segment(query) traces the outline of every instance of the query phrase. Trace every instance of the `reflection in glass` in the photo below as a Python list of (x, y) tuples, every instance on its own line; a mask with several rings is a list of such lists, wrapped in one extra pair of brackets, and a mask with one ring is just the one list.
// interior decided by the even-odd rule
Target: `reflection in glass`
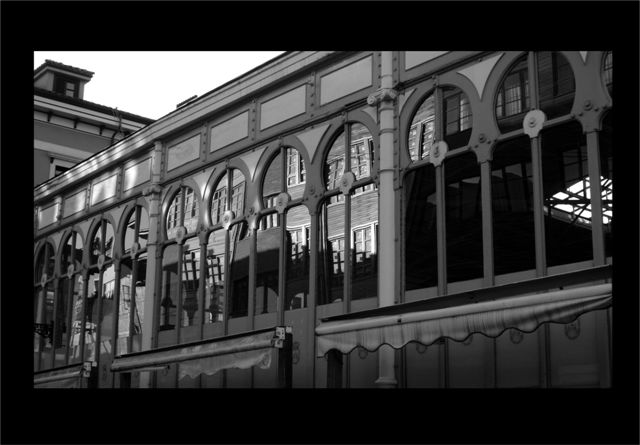
[(230, 244), (229, 253), (230, 269), (229, 273), (231, 282), (229, 316), (231, 318), (243, 317), (248, 315), (248, 275), (249, 263), (250, 239), (246, 237), (248, 233), (246, 221), (243, 221), (232, 226), (229, 231)]
[(88, 284), (85, 315), (85, 342), (84, 361), (96, 361), (97, 359), (95, 355), (96, 347), (98, 320), (98, 305), (99, 283), (100, 275), (96, 267), (89, 271), (87, 286)]
[(331, 197), (322, 204), (319, 219), (318, 277), (318, 304), (327, 304), (336, 301), (342, 301), (344, 286), (344, 263), (345, 259), (344, 238), (345, 214), (345, 201), (331, 202)]
[(181, 276), (182, 288), (182, 301), (181, 310), (182, 308), (181, 320), (182, 326), (192, 326), (196, 324), (200, 324), (200, 315), (198, 298), (198, 294), (200, 271), (200, 247), (198, 238), (191, 238), (186, 241), (182, 248)]
[(612, 188), (613, 176), (612, 135), (613, 115), (610, 111), (603, 121), (602, 125), (602, 129), (599, 133), (599, 138), (600, 160), (603, 214), (602, 218), (605, 234), (605, 256), (613, 256), (612, 235), (613, 203)]
[(54, 317), (54, 285), (52, 281), (47, 283), (45, 288), (44, 303), (42, 324), (47, 337), (42, 340), (41, 347), (42, 352), (41, 355), (41, 369), (51, 368), (52, 364), (53, 327)]
[(135, 209), (131, 214), (126, 226), (124, 240), (124, 255), (131, 253), (131, 247), (135, 241), (135, 236), (136, 214)]
[(424, 100), (414, 116), (409, 131), (408, 147), (412, 161), (428, 158), (431, 147), (433, 143), (435, 127), (435, 97), (433, 94)]
[(304, 185), (306, 181), (306, 167), (303, 159), (299, 152), (292, 148), (286, 148), (286, 182), (287, 190), (292, 199), (297, 199), (303, 196), (304, 189)]
[(327, 156), (325, 165), (326, 185), (327, 190), (332, 190), (340, 186), (340, 180), (344, 172), (345, 165), (344, 156), (345, 136), (343, 131), (334, 142)]
[(207, 246), (206, 267), (206, 283), (205, 306), (205, 323), (213, 323), (222, 321), (224, 312), (225, 264), (225, 230), (216, 230), (210, 234)]
[(277, 156), (273, 158), (265, 175), (263, 185), (263, 203), (266, 209), (275, 206), (275, 197), (283, 191), (282, 180), (282, 156), (279, 151)]
[(149, 234), (149, 219), (147, 210), (144, 207), (140, 206), (140, 213), (138, 235), (138, 242), (140, 245), (140, 249), (144, 249), (147, 245)]
[(285, 309), (289, 310), (307, 307), (307, 301), (309, 290), (309, 246), (310, 216), (306, 206), (300, 205), (287, 210), (286, 219), (287, 232), (286, 237), (286, 254)]
[(361, 193), (357, 190), (351, 194), (351, 219), (350, 223), (351, 231), (351, 300), (375, 297), (377, 296), (377, 256), (378, 214), (378, 191), (372, 183), (371, 188)]
[(83, 278), (81, 274), (76, 274), (73, 278), (73, 293), (71, 303), (71, 334), (69, 338), (70, 342), (69, 349), (69, 362), (74, 363), (79, 362), (81, 358), (80, 342), (82, 333), (82, 318), (83, 304), (84, 282)]
[(462, 155), (446, 159), (444, 163), (445, 181), (446, 237), (447, 278), (448, 282), (452, 282), (483, 277), (482, 213), (480, 177), (480, 169), (474, 153), (467, 153)]
[(120, 263), (120, 290), (118, 308), (117, 350), (118, 355), (131, 352), (128, 346), (128, 339), (130, 335), (130, 327), (131, 313), (133, 308), (132, 299), (132, 268), (133, 266), (131, 258), (123, 258)]
[(196, 231), (199, 217), (199, 203), (194, 191), (189, 187), (183, 186), (175, 195), (169, 207), (166, 220), (167, 234), (167, 238), (175, 238), (177, 227), (184, 226), (189, 234)]
[[(368, 130), (363, 124), (355, 123), (350, 126), (351, 130), (350, 139), (350, 155), (351, 171), (354, 173), (356, 180), (370, 176), (374, 157), (373, 144), (372, 136)], [(344, 141), (341, 143), (344, 145)]]
[(160, 304), (160, 317), (159, 330), (170, 330), (175, 328), (176, 324), (176, 316), (178, 293), (178, 247), (175, 243), (165, 248), (162, 261), (162, 298)]
[(103, 241), (102, 228), (102, 221), (96, 229), (96, 230), (91, 242), (90, 253), (90, 264), (96, 264), (99, 256), (103, 253), (103, 246), (102, 239)]
[(603, 74), (604, 80), (606, 85), (610, 92), (612, 88), (612, 51), (608, 51), (605, 55), (604, 59)]
[(274, 213), (262, 217), (260, 224), (261, 229), (257, 233), (256, 291), (255, 296), (255, 315), (267, 313), (272, 313), (276, 311), (276, 304), (279, 291), (279, 254), (282, 235), (281, 227), (277, 224), (274, 226), (269, 224), (274, 217), (277, 221), (278, 214)]
[(225, 174), (218, 182), (214, 191), (212, 195), (211, 206), (211, 217), (213, 225), (220, 223), (222, 221), (222, 217), (226, 209), (227, 185), (227, 175)]
[(232, 182), (231, 205), (230, 209), (235, 213), (235, 217), (239, 217), (243, 215), (245, 203), (245, 179), (243, 173), (238, 169), (232, 169)]
[(104, 249), (105, 261), (109, 261), (113, 258), (114, 238), (114, 233), (113, 228), (111, 224), (105, 221), (102, 223), (106, 225), (105, 230), (105, 240)]
[(528, 70), (527, 56), (525, 55), (516, 62), (502, 82), (496, 98), (496, 114), (500, 131), (504, 133), (522, 128), (523, 113), (527, 112), (530, 106), (529, 99)]
[(537, 52), (539, 108), (545, 113), (548, 120), (556, 117), (570, 113), (573, 103), (575, 88), (575, 84), (572, 70), (570, 65), (566, 58), (560, 52)]
[(590, 189), (588, 171), (586, 140), (580, 124), (572, 122), (565, 125), (550, 128), (542, 131), (542, 163), (546, 250), (547, 266), (551, 266), (592, 259), (592, 253)]
[(491, 165), (492, 171), (492, 193), (494, 257), (494, 271), (496, 275), (524, 270), (535, 269), (535, 239), (533, 205), (533, 190), (530, 141), (528, 137), (522, 137), (502, 144), (495, 149)]
[(410, 290), (436, 286), (438, 277), (437, 262), (436, 191), (435, 168), (432, 164), (428, 164), (407, 174), (405, 178), (404, 187), (406, 195), (405, 242), (405, 290)]
[[(100, 295), (102, 307), (100, 317), (99, 327), (100, 331), (100, 361), (103, 363), (108, 363), (114, 348), (114, 338), (113, 334), (114, 326), (115, 308), (114, 299), (116, 278), (114, 265), (110, 265), (104, 269), (103, 273), (101, 295)], [(100, 380), (106, 382), (110, 374), (106, 368), (100, 368)]]
[(59, 281), (58, 290), (55, 307), (55, 316), (53, 337), (54, 359), (54, 366), (64, 366), (66, 363), (66, 356), (68, 341), (68, 333), (69, 329), (67, 324), (68, 306), (67, 304), (69, 295), (70, 279), (64, 275)]
[(458, 148), (467, 144), (471, 135), (472, 121), (472, 115), (470, 103), (466, 95), (460, 88), (443, 88), (443, 125), (445, 132), (444, 139), (447, 144), (449, 149)]

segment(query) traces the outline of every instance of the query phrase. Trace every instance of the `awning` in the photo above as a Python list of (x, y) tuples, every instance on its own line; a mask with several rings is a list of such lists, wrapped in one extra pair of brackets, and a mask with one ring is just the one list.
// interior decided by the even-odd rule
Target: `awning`
[(83, 364), (77, 364), (77, 365), (40, 372), (34, 374), (34, 388), (78, 388), (82, 387), (83, 369)]
[(223, 369), (236, 368), (245, 369), (255, 366), (265, 369), (270, 368), (273, 349), (282, 347), (286, 328), (282, 327), (277, 327), (235, 335), (147, 351), (116, 357), (111, 366), (112, 372), (126, 372), (162, 369), (172, 363), (179, 363), (179, 378), (186, 376), (195, 377), (201, 374), (212, 375)]
[(515, 296), (488, 301), (483, 301), (423, 311), (418, 311), (323, 322), (316, 328), (318, 357), (323, 356), (332, 349), (336, 349), (345, 354), (359, 346), (371, 351), (377, 350), (382, 344), (387, 344), (397, 349), (412, 341), (428, 345), (441, 338), (445, 337), (461, 342), (474, 333), (481, 333), (490, 337), (497, 337), (507, 329), (513, 328), (525, 332), (532, 332), (545, 322), (569, 323), (584, 313), (609, 307), (612, 301), (612, 284), (608, 283), (543, 293)]

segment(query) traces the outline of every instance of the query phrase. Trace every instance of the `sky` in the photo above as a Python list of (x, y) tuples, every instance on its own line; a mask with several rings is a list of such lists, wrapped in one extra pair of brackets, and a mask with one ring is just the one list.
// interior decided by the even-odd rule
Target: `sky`
[(34, 55), (34, 69), (41, 65), (47, 59), (94, 72), (92, 79), (85, 86), (84, 99), (88, 101), (152, 119), (157, 119), (175, 110), (177, 104), (195, 95), (201, 96), (208, 92), (283, 53), (272, 51), (253, 52), (249, 51), (227, 51), (207, 52), (185, 51), (164, 52), (160, 51), (146, 52), (129, 51), (125, 52), (47, 51), (36, 51)]

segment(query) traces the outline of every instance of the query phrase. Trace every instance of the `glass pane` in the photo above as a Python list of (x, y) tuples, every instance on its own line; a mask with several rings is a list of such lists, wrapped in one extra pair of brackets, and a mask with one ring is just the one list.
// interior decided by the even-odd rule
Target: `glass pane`
[(492, 184), (494, 271), (496, 275), (535, 268), (535, 238), (533, 208), (533, 188), (531, 170), (531, 154), (530, 139), (526, 136), (500, 145), (494, 151), (492, 164)]
[(177, 227), (181, 225), (182, 213), (180, 202), (181, 196), (180, 192), (175, 195), (169, 207), (166, 220), (167, 238), (171, 239), (175, 237)]
[(199, 204), (198, 199), (195, 193), (192, 189), (188, 187), (183, 187), (184, 199), (184, 220), (183, 224), (186, 229), (188, 233), (194, 233), (197, 229), (199, 214)]
[(149, 219), (147, 210), (141, 206), (140, 209), (139, 232), (138, 237), (138, 243), (140, 244), (140, 248), (143, 249), (146, 247), (148, 241), (149, 231)]
[(59, 285), (56, 300), (54, 328), (54, 336), (53, 343), (55, 358), (55, 366), (64, 366), (66, 363), (66, 356), (68, 341), (68, 334), (69, 330), (68, 325), (69, 306), (68, 304), (70, 288), (70, 282), (69, 278), (65, 277), (59, 280)]
[(130, 258), (124, 258), (120, 264), (120, 290), (118, 308), (118, 321), (117, 344), (117, 354), (119, 355), (131, 352), (128, 346), (128, 339), (130, 335), (130, 326), (132, 307), (132, 271), (133, 263)]
[(96, 229), (92, 239), (90, 253), (90, 264), (96, 264), (99, 256), (102, 252), (102, 221)]
[(49, 282), (46, 286), (45, 293), (43, 327), (43, 332), (46, 332), (47, 337), (42, 344), (41, 369), (51, 368), (52, 364), (52, 357), (54, 309), (54, 287), (53, 282)]
[(265, 208), (267, 208), (275, 206), (275, 197), (283, 191), (282, 182), (282, 157), (279, 153), (271, 162), (265, 176), (263, 184), (263, 200)]
[(322, 204), (319, 217), (318, 284), (318, 304), (326, 304), (342, 300), (344, 287), (344, 262), (345, 258), (344, 239), (345, 215), (345, 201), (334, 202), (330, 199)]
[(470, 105), (467, 96), (458, 88), (443, 88), (445, 113), (444, 112), (445, 123), (445, 135), (444, 140), (448, 145), (449, 149), (458, 148), (468, 144), (471, 133), (472, 119), (472, 115)]
[(85, 311), (85, 342), (84, 361), (96, 361), (96, 355), (95, 357), (97, 335), (98, 317), (98, 302), (99, 280), (100, 276), (97, 269), (89, 270), (87, 296), (87, 305)]
[(127, 223), (125, 231), (124, 242), (123, 246), (124, 248), (124, 254), (129, 254), (131, 250), (131, 247), (135, 241), (135, 235), (136, 213), (135, 209), (131, 214)]
[(292, 208), (287, 211), (286, 218), (287, 229), (286, 244), (286, 252), (285, 309), (289, 310), (307, 307), (307, 301), (309, 290), (309, 251), (310, 245), (309, 241), (310, 221), (310, 216), (307, 207), (301, 205)]
[(182, 326), (192, 326), (197, 324), (201, 324), (200, 318), (199, 301), (198, 295), (200, 271), (200, 247), (198, 238), (190, 238), (184, 244), (182, 250), (182, 268), (181, 272), (182, 292), (182, 309), (181, 320)]
[(81, 274), (77, 274), (73, 276), (73, 291), (71, 307), (71, 319), (72, 333), (70, 337), (69, 356), (69, 362), (74, 363), (79, 362), (81, 358), (80, 341), (82, 332), (82, 318), (83, 304), (84, 282), (83, 278)]
[(74, 234), (72, 233), (69, 237), (66, 242), (62, 248), (60, 266), (60, 274), (64, 276), (67, 272), (67, 269), (69, 265), (73, 264), (72, 252), (73, 248), (73, 240)]
[(612, 52), (608, 51), (605, 56), (604, 60), (603, 75), (605, 83), (609, 89), (611, 89), (612, 83)]
[(432, 94), (422, 102), (415, 115), (412, 121), (411, 127), (414, 131), (410, 130), (409, 139), (409, 150), (412, 161), (416, 161), (420, 159), (424, 159), (428, 157), (433, 141), (435, 125), (435, 96)]
[(34, 283), (39, 284), (42, 276), (45, 271), (44, 269), (46, 254), (46, 245), (40, 248), (36, 261), (36, 266), (35, 270)]
[(605, 234), (605, 256), (613, 256), (612, 233), (613, 205), (612, 185), (613, 179), (613, 165), (612, 126), (613, 114), (609, 113), (602, 122), (602, 129), (599, 133), (600, 160), (601, 178), (603, 215), (602, 217)]
[(176, 316), (178, 296), (178, 246), (174, 244), (165, 248), (162, 261), (162, 298), (160, 304), (160, 315), (159, 330), (170, 330), (175, 328), (176, 324)]
[(351, 219), (350, 223), (352, 236), (351, 245), (351, 296), (352, 300), (377, 297), (377, 238), (378, 216), (378, 191), (373, 184), (356, 190), (351, 195)]
[(133, 317), (133, 334), (132, 351), (136, 352), (140, 351), (142, 347), (142, 331), (144, 316), (146, 289), (147, 255), (148, 254), (144, 253), (139, 256), (136, 265), (135, 278), (136, 282), (132, 289), (135, 293), (133, 300), (132, 298), (133, 308), (131, 312)]
[(233, 318), (248, 316), (248, 280), (249, 258), (250, 246), (251, 238), (246, 238), (247, 232), (247, 223), (243, 221), (232, 226), (229, 231), (230, 243), (229, 259), (230, 263), (230, 278), (231, 279), (229, 317)]
[(592, 250), (590, 196), (590, 179), (588, 175), (586, 139), (579, 124), (574, 122), (542, 131), (542, 163), (547, 267), (592, 259)]
[(332, 190), (340, 186), (340, 180), (344, 172), (345, 163), (344, 156), (345, 136), (343, 131), (334, 142), (327, 156), (325, 164), (326, 186), (327, 190)]
[(100, 297), (102, 300), (102, 307), (100, 319), (100, 359), (101, 365), (99, 368), (99, 374), (100, 386), (110, 384), (111, 373), (109, 369), (114, 347), (114, 328), (115, 306), (114, 301), (115, 295), (115, 286), (116, 278), (114, 265), (107, 266), (103, 273), (103, 283)]
[(241, 171), (237, 169), (233, 169), (232, 184), (231, 205), (231, 209), (234, 213), (236, 218), (240, 217), (244, 214), (245, 198), (245, 180), (244, 176)]
[(483, 277), (483, 257), (480, 170), (475, 154), (468, 153), (463, 155), (447, 159), (444, 164), (445, 180), (446, 235), (447, 281), (452, 282)]
[(207, 246), (206, 267), (206, 284), (205, 307), (205, 323), (210, 323), (221, 322), (223, 319), (224, 308), (225, 264), (225, 230), (216, 230), (210, 234)]
[(406, 203), (405, 234), (405, 289), (409, 290), (436, 286), (438, 277), (437, 260), (436, 193), (435, 167), (430, 164), (406, 174), (404, 185)]
[(356, 123), (351, 125), (351, 147), (350, 151), (351, 163), (351, 169), (357, 179), (365, 178), (370, 176), (374, 157), (372, 137), (366, 126)]
[(271, 220), (278, 219), (278, 214), (274, 213), (261, 218), (260, 225), (261, 229), (257, 233), (257, 252), (256, 275), (255, 315), (266, 313), (272, 313), (276, 311), (276, 303), (279, 291), (279, 254), (282, 235), (281, 227), (277, 224), (273, 225)]
[(294, 148), (286, 148), (287, 158), (287, 190), (292, 199), (297, 199), (303, 196), (306, 178), (306, 171), (304, 163), (300, 154)]
[(114, 233), (113, 228), (111, 224), (105, 221), (106, 226), (105, 239), (104, 252), (105, 256), (105, 260), (108, 261), (113, 258), (114, 238)]
[(496, 104), (496, 116), (498, 119), (498, 126), (501, 132), (504, 133), (522, 128), (523, 113), (529, 109), (528, 70), (527, 56), (525, 55), (516, 62), (504, 79), (498, 91), (498, 100)]
[(83, 242), (81, 237), (80, 234), (76, 233), (75, 236), (75, 264), (76, 270), (79, 270), (81, 266), (83, 258)]
[(540, 108), (546, 115), (547, 119), (549, 119), (570, 113), (573, 103), (575, 88), (573, 73), (571, 68), (565, 57), (560, 52), (537, 52), (538, 76), (538, 90), (540, 104)]
[(227, 175), (225, 174), (219, 181), (214, 191), (212, 196), (211, 207), (211, 216), (213, 225), (220, 223), (222, 221), (222, 217), (226, 209), (227, 183)]

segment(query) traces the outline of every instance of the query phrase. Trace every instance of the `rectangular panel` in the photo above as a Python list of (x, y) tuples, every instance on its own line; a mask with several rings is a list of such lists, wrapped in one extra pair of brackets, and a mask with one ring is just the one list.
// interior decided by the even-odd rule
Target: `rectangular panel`
[(210, 152), (226, 146), (232, 143), (242, 139), (248, 136), (248, 111), (247, 111), (226, 121), (213, 126), (210, 133), (211, 141)]
[(108, 198), (115, 196), (116, 191), (117, 177), (117, 173), (108, 178), (93, 184), (91, 190), (91, 206), (92, 206)]
[(260, 129), (262, 130), (276, 124), (296, 116), (305, 112), (306, 85), (302, 85), (298, 87), (261, 104), (261, 108)]
[(421, 64), (447, 53), (447, 51), (405, 51), (405, 69), (407, 70)]
[(320, 96), (320, 102), (322, 106), (327, 103), (369, 86), (372, 84), (372, 56), (369, 56), (324, 76), (320, 80), (321, 89)]
[(171, 147), (167, 151), (167, 169), (168, 171), (180, 166), (199, 157), (200, 139), (200, 133), (190, 138)]
[(124, 178), (124, 190), (127, 190), (147, 181), (150, 179), (151, 169), (151, 158), (147, 158), (147, 159), (134, 165), (130, 167), (125, 169)]
[(65, 218), (70, 215), (83, 211), (86, 204), (87, 196), (87, 190), (83, 190), (79, 192), (64, 199), (64, 207), (62, 210), (62, 217)]
[(40, 229), (54, 223), (56, 220), (56, 216), (58, 212), (59, 206), (58, 202), (55, 204), (50, 206), (46, 208), (39, 210), (38, 215), (38, 228)]

